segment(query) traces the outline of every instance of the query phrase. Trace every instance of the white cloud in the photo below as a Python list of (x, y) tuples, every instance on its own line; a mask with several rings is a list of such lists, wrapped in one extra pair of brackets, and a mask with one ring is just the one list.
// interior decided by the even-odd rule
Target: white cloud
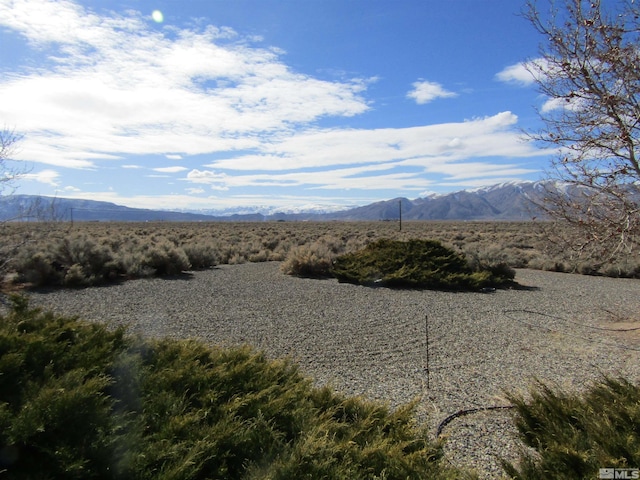
[(212, 171), (193, 169), (187, 175), (186, 180), (192, 183), (209, 185), (212, 189), (221, 190), (228, 190), (228, 184), (233, 181), (233, 178), (223, 173), (217, 173)]
[(518, 176), (534, 174), (536, 170), (515, 164), (513, 159), (539, 156), (541, 152), (523, 140), (513, 129), (518, 117), (510, 112), (503, 112), (493, 116), (455, 123), (396, 129), (361, 130), (345, 129), (308, 131), (287, 137), (264, 148), (264, 152), (218, 160), (206, 165), (213, 170), (191, 171), (185, 180), (194, 183), (210, 183), (220, 188), (272, 186), (287, 187), (301, 187), (317, 189), (406, 190), (424, 191), (436, 184), (436, 179), (465, 187), (478, 177), (489, 183), (495, 178), (515, 180)]
[[(15, 125), (25, 136), (17, 159), (59, 167), (98, 170), (107, 162), (121, 162), (120, 168), (157, 172), (156, 178), (170, 178), (179, 173), (187, 194), (199, 196), (211, 190), (225, 191), (227, 200), (243, 188), (270, 192), (295, 187), (311, 190), (395, 190), (430, 191), (437, 181), (471, 182), (471, 173), (488, 181), (516, 174), (515, 160), (541, 154), (520, 140), (516, 116), (508, 112), (461, 122), (400, 128), (359, 129), (318, 127), (324, 117), (349, 117), (369, 111), (366, 89), (376, 78), (331, 82), (297, 72), (284, 64), (280, 50), (259, 45), (233, 31), (209, 26), (191, 29), (154, 25), (147, 14), (135, 13), (98, 15), (67, 0), (14, 0), (9, 4), (0, 0), (0, 29), (22, 35), (32, 47), (49, 55), (46, 62), (36, 68), (23, 67), (0, 77), (0, 116), (6, 124)], [(173, 208), (202, 197), (176, 196), (119, 196), (114, 192), (84, 192), (87, 197), (98, 199), (100, 195), (131, 205), (157, 204), (149, 198), (160, 198)], [(417, 81), (407, 96), (421, 104), (458, 95), (435, 82)], [(56, 187), (62, 180), (56, 170), (46, 170), (30, 178)], [(171, 167), (149, 167), (166, 163), (181, 163)], [(67, 183), (89, 185), (74, 178)], [(176, 162), (159, 162), (162, 157)], [(132, 179), (139, 172), (127, 172)]]
[[(526, 86), (536, 83), (539, 79), (545, 81), (547, 76), (551, 78), (562, 78), (566, 76), (565, 66), (551, 62), (544, 58), (537, 58), (530, 61), (509, 66), (497, 74), (496, 77), (500, 81), (517, 83), (521, 85)], [(545, 97), (541, 109), (541, 113), (548, 113), (555, 110), (563, 110), (577, 111), (584, 107), (579, 95), (570, 99)], [(575, 68), (580, 68), (576, 63)]]
[(512, 82), (524, 85), (530, 85), (534, 83), (535, 79), (531, 72), (527, 68), (525, 63), (518, 63), (504, 68), (503, 70), (496, 74), (496, 78), (500, 81), (505, 82)]
[[(489, 182), (495, 177), (502, 179), (509, 176), (533, 174), (537, 170), (516, 166), (512, 159), (539, 156), (541, 152), (523, 140), (513, 128), (517, 121), (517, 116), (508, 111), (491, 116), (462, 122), (399, 129), (395, 128), (371, 130), (335, 129), (300, 132), (263, 146), (262, 152), (217, 160), (204, 165), (213, 170), (191, 171), (184, 180), (194, 183), (209, 183), (221, 188), (272, 186), (323, 189), (350, 189), (371, 190), (378, 189), (423, 191), (435, 183), (435, 179), (440, 177), (466, 186), (464, 181), (473, 177)], [(488, 158), (484, 163), (474, 160), (483, 157)], [(509, 159), (507, 166), (497, 159)]]
[(289, 131), (292, 125), (302, 126), (325, 116), (353, 116), (370, 108), (360, 95), (366, 87), (366, 81), (329, 82), (294, 72), (281, 61), (277, 50), (256, 46), (229, 30), (210, 26), (199, 30), (175, 29), (162, 31), (150, 27), (142, 14), (99, 16), (69, 1), (21, 0), (0, 5), (0, 26), (20, 34), (36, 48), (51, 49), (50, 66), (7, 75), (0, 82), (0, 115), (6, 123), (18, 126), (27, 139), (18, 159), (74, 168), (94, 167), (97, 161), (116, 159), (129, 154), (191, 155), (256, 147), (262, 135)]
[[(326, 205), (334, 208), (341, 205), (345, 205), (344, 197), (319, 196), (307, 195), (303, 196), (291, 195), (270, 195), (268, 201), (258, 195), (226, 195), (222, 197), (215, 196), (197, 197), (190, 195), (180, 195), (176, 194), (166, 195), (120, 195), (112, 191), (102, 191), (100, 192), (91, 192), (91, 199), (99, 201), (104, 201), (139, 208), (177, 210), (175, 209), (216, 209), (246, 207), (251, 208), (257, 205), (263, 205), (274, 208), (298, 208), (302, 205), (308, 205), (311, 201), (315, 206)], [(358, 196), (353, 198), (347, 204), (351, 206), (361, 204), (370, 203), (378, 199), (374, 197)], [(65, 198), (75, 198), (82, 199), (87, 198), (87, 193), (67, 194)]]
[(519, 157), (540, 154), (531, 145), (523, 142), (518, 132), (511, 130), (517, 122), (517, 116), (510, 112), (503, 112), (493, 116), (461, 122), (414, 127), (364, 130), (350, 129), (338, 129), (307, 131), (291, 135), (263, 146), (259, 153), (212, 161), (206, 166), (214, 169), (243, 171), (262, 170), (272, 172), (313, 168), (327, 168), (361, 164), (371, 164), (418, 159), (440, 161), (445, 157), (451, 161), (468, 159), (478, 156), (496, 156)]
[(518, 84), (524, 86), (528, 86), (533, 84), (540, 80), (543, 80), (546, 75), (562, 75), (562, 71), (560, 66), (550, 63), (547, 59), (540, 57), (505, 67), (503, 70), (496, 74), (496, 79), (503, 82)]
[(47, 184), (53, 186), (58, 186), (59, 184), (58, 179), (60, 175), (56, 170), (46, 169), (36, 173), (32, 173), (22, 174), (18, 177), (22, 180), (35, 181), (40, 183)]
[(561, 109), (565, 107), (564, 103), (565, 103), (562, 99), (554, 98), (556, 99), (547, 98), (544, 102), (541, 108), (541, 113), (548, 113), (552, 111)]
[(412, 98), (419, 104), (423, 104), (428, 103), (438, 98), (449, 98), (458, 96), (458, 94), (444, 89), (441, 84), (435, 82), (423, 81), (413, 82), (413, 89), (407, 95), (408, 98)]
[(169, 167), (162, 167), (152, 168), (152, 170), (161, 173), (178, 173), (189, 169), (187, 167), (179, 166), (171, 166)]
[[(532, 173), (532, 169), (527, 169), (515, 164), (506, 164), (498, 165), (487, 162), (465, 162), (463, 165), (459, 164), (451, 164), (433, 165), (429, 166), (428, 171), (432, 173), (444, 174), (449, 183), (462, 181), (466, 185), (469, 180), (475, 181), (481, 179), (481, 184), (487, 185), (487, 178), (498, 179), (509, 178), (513, 179), (526, 174)], [(504, 180), (492, 180), (492, 183), (499, 183)]]
[(585, 107), (585, 100), (579, 97), (569, 98), (571, 99), (563, 98), (547, 98), (544, 102), (541, 108), (541, 113), (548, 113), (555, 110), (565, 110), (574, 112), (579, 111)]

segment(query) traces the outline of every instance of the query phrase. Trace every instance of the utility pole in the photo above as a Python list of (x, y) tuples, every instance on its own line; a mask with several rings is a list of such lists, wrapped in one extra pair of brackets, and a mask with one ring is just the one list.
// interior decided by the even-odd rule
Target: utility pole
[(403, 201), (399, 200), (399, 231), (402, 231), (402, 202)]

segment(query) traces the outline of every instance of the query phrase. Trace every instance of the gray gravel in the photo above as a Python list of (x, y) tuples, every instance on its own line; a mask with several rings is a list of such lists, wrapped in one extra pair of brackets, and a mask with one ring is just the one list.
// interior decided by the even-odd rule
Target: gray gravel
[[(574, 390), (581, 390), (603, 374), (622, 375), (633, 381), (640, 381), (640, 338), (637, 331), (617, 332), (612, 329), (639, 327), (640, 316), (640, 280), (602, 278), (519, 269), (515, 279), (526, 288), (485, 293), (463, 293), (373, 288), (338, 283), (334, 280), (302, 279), (281, 274), (277, 262), (222, 266), (208, 271), (194, 272), (177, 279), (136, 280), (108, 287), (33, 293), (31, 303), (88, 320), (129, 325), (131, 329), (146, 335), (201, 339), (209, 343), (227, 345), (250, 344), (275, 357), (292, 356), (318, 384), (328, 384), (345, 393), (360, 395), (398, 405), (418, 398), (417, 416), (435, 431), (446, 417), (460, 410), (507, 404), (502, 392), (525, 392), (535, 378)], [(447, 440), (447, 455), (453, 464), (475, 468), (485, 478), (497, 478), (502, 473), (497, 458), (516, 459), (518, 446), (509, 410), (495, 410), (457, 417), (442, 430)]]

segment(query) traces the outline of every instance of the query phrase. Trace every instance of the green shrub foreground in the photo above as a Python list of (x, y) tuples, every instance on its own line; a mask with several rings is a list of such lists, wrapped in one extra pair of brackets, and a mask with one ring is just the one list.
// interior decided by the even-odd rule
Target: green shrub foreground
[(478, 264), (475, 269), (462, 255), (434, 240), (421, 240), (417, 239), (402, 241), (382, 239), (368, 245), (358, 252), (344, 254), (335, 259), (332, 270), (333, 275), (340, 281), (366, 285), (379, 285), (383, 286), (459, 290), (474, 290), (486, 287), (498, 287), (513, 283), (515, 271), (504, 264), (490, 267)]
[(314, 388), (289, 361), (273, 361), (248, 348), (216, 349), (194, 341), (148, 340), (126, 334), (124, 329), (109, 330), (104, 326), (32, 310), (21, 297), (15, 297), (12, 311), (0, 319), (0, 477), (12, 479), (76, 478), (171, 479), (225, 478), (234, 479), (336, 479), (375, 478), (396, 479), (457, 478), (461, 474), (442, 459), (441, 443), (428, 440), (426, 431), (415, 427), (411, 405), (392, 411), (381, 405), (356, 398), (343, 397), (326, 388)]
[[(583, 395), (565, 394), (540, 383), (531, 393), (531, 398), (527, 400), (517, 395), (507, 395), (516, 409), (516, 425), (525, 444), (536, 450), (536, 454), (523, 453), (517, 467), (505, 462), (503, 467), (512, 479), (540, 480), (551, 478), (576, 479), (599, 478), (599, 468), (640, 468), (640, 387), (622, 379), (605, 378)], [(636, 478), (631, 476), (617, 476), (614, 478)], [(619, 475), (628, 475), (632, 472), (623, 472)]]
[[(30, 309), (23, 297), (14, 297), (12, 310), (0, 319), (0, 477), (10, 479), (78, 478), (85, 479), (321, 479), (397, 479), (474, 478), (470, 473), (454, 468), (443, 458), (442, 442), (430, 440), (425, 429), (416, 427), (411, 404), (393, 411), (380, 404), (337, 394), (326, 388), (315, 388), (288, 360), (274, 361), (248, 348), (211, 348), (195, 341), (149, 340), (127, 334), (124, 328), (109, 330), (104, 326)], [(509, 479), (598, 478), (599, 468), (636, 468), (640, 466), (640, 388), (623, 379), (606, 378), (582, 395), (566, 394), (541, 384), (532, 389), (528, 398), (506, 393), (515, 408), (515, 423), (525, 444), (535, 449), (535, 453), (523, 453), (518, 464), (503, 463)]]

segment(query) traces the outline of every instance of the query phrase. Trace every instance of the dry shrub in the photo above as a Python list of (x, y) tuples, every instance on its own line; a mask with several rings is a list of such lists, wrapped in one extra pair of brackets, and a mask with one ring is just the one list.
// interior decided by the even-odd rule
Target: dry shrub
[(122, 273), (122, 269), (108, 245), (98, 243), (85, 235), (71, 235), (64, 238), (51, 238), (50, 243), (46, 244), (42, 250), (36, 251), (31, 248), (25, 249), (14, 259), (13, 266), (18, 274), (18, 281), (29, 283), (38, 286), (50, 285), (83, 286), (99, 284), (115, 278)]
[(127, 252), (120, 256), (120, 261), (123, 269), (126, 276), (130, 278), (141, 278), (150, 277), (155, 274), (155, 270), (149, 266), (145, 264), (144, 253), (141, 251), (133, 251), (131, 252)]
[(187, 257), (192, 269), (204, 269), (213, 267), (217, 264), (218, 258), (218, 254), (215, 246), (209, 243), (193, 243), (184, 245), (183, 249)]
[(22, 251), (20, 255), (14, 260), (13, 265), (17, 272), (16, 282), (25, 282), (37, 286), (43, 286), (49, 284), (57, 284), (60, 280), (60, 273), (53, 267), (51, 258), (44, 252), (32, 252), (31, 249)]
[(640, 278), (640, 260), (628, 259), (622, 259), (619, 262), (606, 265), (603, 269), (602, 273), (606, 276), (612, 277), (635, 278)]
[(331, 276), (332, 262), (336, 255), (326, 242), (317, 241), (309, 245), (303, 245), (292, 248), (282, 264), (281, 265), (281, 271), (286, 274), (307, 277), (326, 277)]
[(246, 263), (247, 260), (242, 253), (235, 253), (228, 259), (227, 263), (230, 265), (235, 265), (242, 264)]
[(268, 251), (263, 249), (256, 253), (253, 253), (248, 256), (248, 261), (254, 263), (265, 262), (270, 260), (270, 256)]
[(92, 281), (95, 281), (94, 277), (86, 272), (82, 265), (78, 264), (73, 264), (67, 271), (64, 277), (63, 283), (67, 286), (71, 286), (75, 287), (80, 286), (87, 286), (92, 284)]
[(562, 226), (555, 225), (553, 229), (539, 222), (462, 222), (415, 221), (403, 223), (401, 232), (395, 222), (294, 222), (136, 223), (99, 222), (79, 223), (14, 223), (3, 225), (0, 241), (2, 276), (37, 285), (90, 284), (106, 282), (119, 278), (132, 278), (174, 274), (186, 269), (204, 269), (219, 264), (237, 264), (249, 261), (285, 261), (284, 269), (304, 275), (314, 275), (327, 270), (326, 258), (357, 251), (382, 238), (404, 241), (412, 239), (435, 239), (469, 257), (477, 256), (484, 265), (506, 264), (513, 268), (532, 268), (623, 277), (640, 277), (640, 255), (630, 255), (595, 269), (591, 261), (584, 257), (577, 257), (554, 242), (554, 232)]
[(491, 267), (497, 265), (507, 265), (513, 268), (525, 268), (528, 266), (531, 256), (529, 252), (524, 251), (514, 248), (505, 248), (499, 245), (490, 245), (492, 246), (470, 248), (468, 247), (461, 249), (469, 261), (472, 267)]
[(183, 249), (175, 246), (172, 242), (164, 241), (153, 246), (145, 252), (144, 258), (142, 262), (143, 266), (152, 269), (156, 275), (176, 275), (191, 268), (188, 257)]

